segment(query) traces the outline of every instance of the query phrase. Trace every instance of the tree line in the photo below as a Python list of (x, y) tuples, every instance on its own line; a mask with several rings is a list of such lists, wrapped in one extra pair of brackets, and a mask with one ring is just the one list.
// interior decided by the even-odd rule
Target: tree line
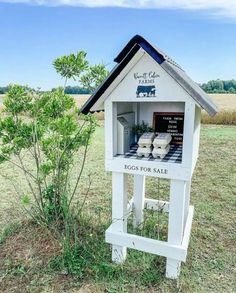
[(219, 79), (215, 80), (211, 80), (206, 83), (200, 84), (201, 87), (205, 92), (210, 93), (236, 93), (236, 80), (232, 79), (233, 80), (222, 80)]
[[(87, 94), (91, 94), (92, 92), (92, 90), (77, 86), (66, 86), (65, 89), (65, 94), (80, 94), (84, 95)], [(7, 86), (2, 86), (4, 87), (0, 87), (0, 94), (6, 94), (8, 90), (9, 87)], [(52, 88), (52, 91), (56, 91), (56, 88)]]
[(7, 86), (3, 87), (0, 87), (0, 94), (5, 94), (7, 92), (8, 88)]
[[(216, 80), (211, 80), (206, 83), (199, 84), (202, 89), (207, 93), (236, 93), (236, 80), (232, 79), (233, 80), (222, 80), (218, 79)], [(65, 89), (65, 93), (68, 94), (91, 94), (93, 90), (90, 88), (86, 88), (79, 86), (66, 86)], [(4, 87), (0, 87), (0, 94), (4, 94), (7, 92), (8, 88), (7, 86), (2, 86)], [(53, 87), (52, 91), (56, 90)]]
[[(90, 89), (85, 88), (77, 86), (66, 86), (64, 91), (66, 95), (67, 94), (74, 94), (78, 95), (79, 94), (84, 95), (93, 93), (92, 92), (92, 90)], [(52, 91), (56, 90), (53, 87)]]

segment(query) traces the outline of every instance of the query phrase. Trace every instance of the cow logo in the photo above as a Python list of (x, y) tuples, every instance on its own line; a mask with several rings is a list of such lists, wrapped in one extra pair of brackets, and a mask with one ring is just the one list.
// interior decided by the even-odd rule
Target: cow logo
[(142, 85), (138, 85), (136, 93), (136, 97), (138, 98), (143, 97), (155, 97), (156, 95), (156, 89), (155, 85), (148, 85), (144, 86)]
[(140, 73), (136, 72), (134, 74), (134, 78), (137, 82), (138, 83), (136, 91), (136, 96), (137, 98), (146, 97), (156, 97), (156, 84), (155, 86), (157, 79), (161, 76), (154, 71), (150, 71), (148, 72), (144, 72)]

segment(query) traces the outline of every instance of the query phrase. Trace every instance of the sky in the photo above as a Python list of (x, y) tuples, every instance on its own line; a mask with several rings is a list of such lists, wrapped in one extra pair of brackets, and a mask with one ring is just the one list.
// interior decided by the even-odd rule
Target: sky
[[(63, 81), (57, 74), (52, 65), (53, 60), (59, 56), (83, 50), (87, 52), (87, 57), (91, 64), (104, 62), (110, 70), (116, 64), (112, 61), (134, 35), (139, 34), (161, 49), (182, 66), (191, 78), (200, 83), (215, 79), (236, 79), (236, 0), (230, 0), (111, 0), (6, 0), (0, 1), (0, 86), (16, 83), (47, 89), (63, 85)], [(68, 84), (75, 85), (74, 81)]]

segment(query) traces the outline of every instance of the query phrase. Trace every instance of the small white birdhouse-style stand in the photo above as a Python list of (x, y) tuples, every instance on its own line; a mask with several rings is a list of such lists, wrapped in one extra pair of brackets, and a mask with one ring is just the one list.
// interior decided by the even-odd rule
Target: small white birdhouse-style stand
[[(155, 48), (140, 36), (134, 36), (115, 59), (117, 64), (103, 83), (81, 109), (83, 113), (105, 110), (105, 169), (112, 172), (112, 223), (105, 233), (106, 241), (112, 245), (112, 260), (119, 264), (125, 261), (128, 248), (134, 249), (159, 255), (167, 258), (166, 271), (166, 277), (174, 279), (179, 276), (181, 263), (186, 261), (187, 253), (191, 231), (194, 208), (190, 204), (191, 180), (198, 156), (201, 112), (202, 107), (211, 115), (215, 115), (217, 111), (216, 107), (200, 87), (189, 78), (179, 65), (161, 51)], [(133, 126), (144, 123), (153, 128), (154, 134), (163, 133), (171, 133), (170, 151), (163, 157), (156, 157), (151, 154), (143, 157), (137, 156), (137, 136), (132, 133)], [(133, 213), (134, 219), (133, 223), (134, 227), (142, 227), (144, 208), (168, 213), (168, 241), (162, 241), (127, 233), (127, 219)], [(146, 176), (169, 179), (170, 185), (169, 202), (146, 198), (145, 191), (145, 180)], [(129, 173), (133, 176), (133, 193), (129, 202), (128, 200), (127, 178)]]

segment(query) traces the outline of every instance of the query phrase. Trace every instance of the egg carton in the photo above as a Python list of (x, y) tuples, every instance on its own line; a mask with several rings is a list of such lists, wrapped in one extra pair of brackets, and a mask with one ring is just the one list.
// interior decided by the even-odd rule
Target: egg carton
[(155, 148), (165, 149), (166, 147), (170, 142), (172, 138), (170, 134), (168, 133), (158, 133), (158, 134), (155, 138), (153, 142), (154, 149)]
[(148, 158), (152, 152), (152, 148), (150, 147), (138, 147), (137, 151), (136, 152), (138, 157), (140, 157), (145, 156), (143, 157)]
[(138, 143), (139, 147), (144, 148), (144, 147), (148, 147), (150, 148), (152, 144), (155, 137), (155, 133), (151, 132), (147, 132), (143, 134), (142, 135), (139, 139)]
[(153, 148), (152, 152), (152, 156), (155, 158), (161, 157), (159, 158), (163, 159), (169, 151), (170, 150), (170, 146), (169, 144), (164, 148)]

